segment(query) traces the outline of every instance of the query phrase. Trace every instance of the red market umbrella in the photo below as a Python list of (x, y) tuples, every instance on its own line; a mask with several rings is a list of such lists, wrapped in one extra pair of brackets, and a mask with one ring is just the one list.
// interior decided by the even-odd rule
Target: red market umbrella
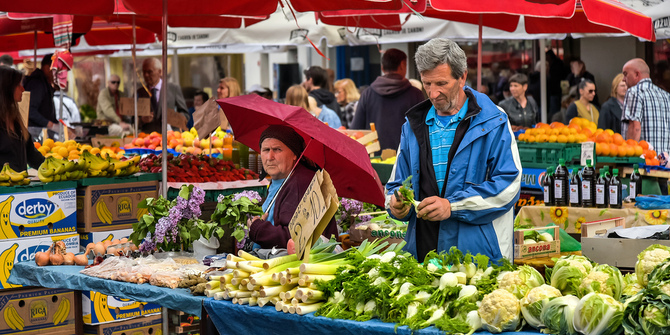
[(442, 11), (457, 12), (477, 14), (513, 14), (526, 16), (549, 17), (570, 17), (574, 13), (576, 0), (547, 0), (543, 1), (529, 0), (489, 0), (467, 1), (439, 0), (431, 0), (431, 6), (437, 10)]
[(420, 0), (411, 2), (404, 2), (399, 10), (377, 9), (351, 9), (347, 10), (323, 11), (317, 13), (319, 20), (330, 25), (336, 25), (359, 28), (366, 28), (385, 29), (389, 30), (400, 31), (402, 27), (401, 14), (423, 13), (426, 9), (427, 5), (427, 0)]
[(529, 17), (525, 18), (525, 31), (532, 34), (537, 33), (628, 33), (634, 36), (650, 41), (655, 41), (655, 37), (651, 18), (639, 12), (632, 9), (617, 1), (611, 0), (581, 0), (576, 3), (574, 15), (568, 18), (545, 18)]
[(364, 147), (359, 143), (325, 124), (302, 108), (278, 103), (253, 94), (217, 100), (232, 127), (236, 140), (260, 153), (259, 140), (262, 132), (270, 125), (285, 125), (291, 127), (304, 138), (307, 145), (304, 155), (321, 167), (328, 171), (339, 196), (356, 199), (361, 201), (383, 206), (385, 199), (382, 186), (376, 171), (372, 168), (368, 154)]
[(37, 13), (50, 14), (90, 15), (108, 15), (113, 13), (114, 9), (114, 0), (69, 0), (65, 1), (43, 0), (31, 0), (27, 1), (5, 0), (0, 5), (0, 11), (9, 12)]

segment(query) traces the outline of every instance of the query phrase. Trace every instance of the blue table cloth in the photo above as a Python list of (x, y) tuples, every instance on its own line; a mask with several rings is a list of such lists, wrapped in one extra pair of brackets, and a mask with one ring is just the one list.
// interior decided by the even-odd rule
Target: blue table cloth
[(50, 288), (61, 288), (84, 291), (88, 290), (95, 291), (108, 295), (144, 302), (155, 303), (168, 308), (199, 316), (201, 315), (203, 296), (193, 296), (188, 289), (173, 289), (145, 284), (139, 284), (116, 281), (83, 275), (79, 273), (85, 267), (81, 266), (37, 266), (34, 261), (15, 263), (8, 280), (10, 284), (29, 286), (40, 286)]
[[(207, 298), (203, 302), (206, 311), (217, 329), (221, 335), (230, 334), (262, 334), (266, 335), (273, 334), (309, 334), (366, 335), (408, 335), (412, 334), (419, 335), (444, 335), (444, 332), (434, 327), (430, 327), (413, 332), (406, 326), (399, 327), (395, 333), (395, 324), (385, 323), (375, 319), (365, 322), (317, 317), (312, 314), (303, 315), (291, 314), (276, 311), (271, 305), (265, 307), (236, 305), (229, 301)], [(539, 335), (538, 331), (522, 331), (518, 332), (505, 332), (501, 334), (514, 335)], [(491, 335), (487, 332), (479, 332), (474, 334)]]

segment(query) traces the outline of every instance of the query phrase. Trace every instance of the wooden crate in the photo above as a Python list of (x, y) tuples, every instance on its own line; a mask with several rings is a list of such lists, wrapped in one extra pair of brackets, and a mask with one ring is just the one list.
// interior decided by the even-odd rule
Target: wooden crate
[[(560, 243), (559, 226), (552, 226), (550, 227), (542, 227), (526, 229), (521, 229), (514, 232), (514, 259), (528, 259), (542, 257), (560, 257)], [(541, 231), (553, 230), (554, 241), (548, 242), (540, 242), (533, 244), (524, 244), (524, 231), (532, 231), (530, 230)]]
[(348, 130), (344, 130), (348, 136), (352, 136), (356, 133), (360, 132), (365, 135), (355, 140), (365, 146), (367, 152), (370, 154), (381, 150), (380, 144), (379, 144), (377, 131), (369, 130), (354, 130), (350, 129)]
[(622, 217), (617, 217), (617, 218), (588, 222), (582, 224), (581, 237), (584, 238), (589, 237), (593, 237), (606, 234), (607, 230), (615, 227), (624, 226), (626, 220)]

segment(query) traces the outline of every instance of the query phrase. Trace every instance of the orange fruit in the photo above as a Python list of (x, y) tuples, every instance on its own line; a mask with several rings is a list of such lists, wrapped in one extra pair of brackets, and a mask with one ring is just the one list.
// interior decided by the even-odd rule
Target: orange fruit
[(644, 151), (642, 147), (638, 145), (634, 146), (635, 153), (634, 154), (635, 157), (640, 157), (643, 153)]
[(656, 166), (660, 165), (660, 161), (656, 158), (652, 158), (649, 165), (653, 165)]
[(625, 141), (627, 145), (633, 146), (638, 145), (638, 142), (632, 139), (629, 139)]
[(649, 150), (649, 156), (652, 158), (656, 158), (657, 154), (655, 150)]
[(571, 135), (567, 135), (567, 142), (570, 143), (575, 143), (577, 140), (577, 138), (575, 134), (569, 134)]
[(563, 134), (557, 136), (557, 142), (560, 143), (567, 143), (568, 141), (568, 136), (567, 136)]
[(602, 154), (600, 155), (604, 156), (608, 156), (611, 154), (610, 145), (605, 143), (597, 143), (596, 145), (596, 149), (597, 151), (597, 147), (600, 145), (602, 149), (601, 150)]
[(560, 128), (558, 129), (565, 127), (565, 125), (563, 123), (559, 122), (552, 122), (550, 125), (551, 128)]
[(33, 142), (34, 145), (36, 149), (39, 149), (41, 147), (41, 143), (37, 142)]
[(607, 132), (609, 135), (613, 135), (615, 134), (613, 130), (609, 129), (607, 129), (603, 131)]
[(602, 132), (596, 136), (596, 142), (608, 143), (612, 143), (612, 139), (609, 134), (605, 133), (606, 132)]
[(557, 142), (557, 135), (556, 135), (553, 134), (548, 136), (547, 142), (553, 143)]
[(644, 149), (642, 150), (648, 150), (649, 148), (649, 143), (644, 140), (640, 140), (638, 144)]
[(586, 135), (587, 138), (592, 136), (590, 135), (593, 135), (593, 132), (591, 130), (584, 128), (582, 128), (581, 133), (585, 135)]
[(605, 145), (602, 143), (596, 143), (595, 147), (596, 151), (596, 155), (598, 156), (602, 156), (603, 154), (603, 149)]
[[(570, 129), (566, 127), (562, 127), (562, 129), (561, 127), (559, 133), (563, 135), (568, 135), (572, 132), (570, 132), (571, 129)], [(575, 132), (577, 131), (573, 129), (571, 130), (575, 131)]]
[(630, 145), (626, 145), (626, 156), (630, 157), (634, 156), (636, 151), (635, 152), (635, 147)]
[(610, 152), (610, 156), (616, 156), (618, 155), (619, 147), (616, 145), (611, 143), (609, 144)]
[(539, 143), (543, 143), (548, 141), (547, 140), (548, 136), (544, 134), (541, 134), (536, 137), (536, 141)]
[(622, 145), (618, 147), (618, 152), (617, 156), (622, 157), (626, 156), (627, 154), (627, 145)]
[(624, 140), (621, 134), (616, 134), (612, 135), (612, 140), (614, 144), (621, 145), (624, 143)]
[(525, 140), (526, 134), (524, 133), (522, 133), (518, 135), (517, 140), (521, 141), (525, 141), (524, 138)]
[(526, 140), (528, 143), (532, 143), (536, 141), (536, 137), (532, 135), (530, 135), (526, 137)]
[(559, 135), (560, 133), (560, 129), (551, 129), (551, 133), (549, 134), (554, 135)]

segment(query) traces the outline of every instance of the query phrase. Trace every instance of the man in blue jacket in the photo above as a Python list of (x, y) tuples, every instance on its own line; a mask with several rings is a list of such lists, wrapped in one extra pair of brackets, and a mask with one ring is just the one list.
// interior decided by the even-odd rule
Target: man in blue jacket
[[(454, 41), (437, 38), (416, 49), (415, 61), (429, 99), (411, 108), (406, 115), (407, 121), (403, 126), (397, 161), (387, 185), (387, 208), (390, 214), (400, 220), (409, 221), (405, 248), (421, 262), (430, 250), (445, 251), (454, 245), (463, 252), (480, 253), (489, 256), (492, 261), (513, 257), (513, 206), (519, 197), (521, 168), (517, 147), (506, 113), (495, 105), (488, 97), (466, 86), (467, 66), (465, 53)], [(417, 207), (404, 205), (394, 194), (409, 175), (416, 200), (421, 202)]]

